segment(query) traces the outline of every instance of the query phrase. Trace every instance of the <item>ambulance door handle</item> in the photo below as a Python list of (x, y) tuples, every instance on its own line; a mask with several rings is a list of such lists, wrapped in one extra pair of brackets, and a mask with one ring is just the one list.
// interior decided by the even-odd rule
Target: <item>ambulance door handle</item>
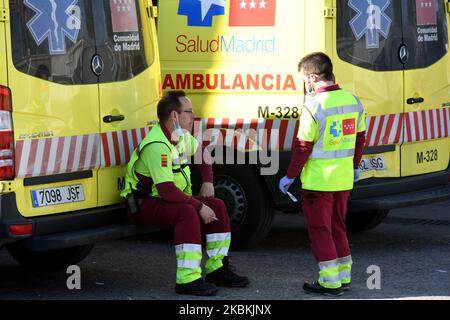
[(418, 98), (411, 98), (407, 99), (407, 104), (411, 104), (410, 105), (418, 103), (422, 103), (424, 102), (424, 98), (420, 97)]
[(110, 115), (108, 115), (103, 117), (103, 122), (108, 123), (119, 121), (123, 121), (125, 118), (125, 116), (121, 115), (116, 116)]

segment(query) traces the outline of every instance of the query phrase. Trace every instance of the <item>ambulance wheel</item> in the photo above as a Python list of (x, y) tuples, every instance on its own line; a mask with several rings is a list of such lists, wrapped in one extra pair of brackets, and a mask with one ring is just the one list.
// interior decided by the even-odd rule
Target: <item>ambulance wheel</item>
[(233, 249), (244, 247), (251, 247), (263, 240), (270, 230), (273, 218), (273, 209), (263, 183), (252, 169), (246, 166), (229, 166), (222, 165), (214, 167), (215, 181), (215, 196), (224, 201), (228, 211), (232, 232), (231, 245)]
[(25, 246), (22, 243), (18, 242), (7, 245), (7, 249), (14, 259), (24, 266), (35, 269), (45, 269), (45, 270), (66, 268), (67, 266), (76, 264), (84, 259), (90, 252), (94, 246), (93, 244), (74, 247), (45, 251), (34, 251)]
[(348, 212), (346, 220), (346, 225), (348, 233), (357, 233), (367, 231), (372, 229), (379, 225), (389, 213), (389, 210), (376, 210), (378, 211), (358, 212)]

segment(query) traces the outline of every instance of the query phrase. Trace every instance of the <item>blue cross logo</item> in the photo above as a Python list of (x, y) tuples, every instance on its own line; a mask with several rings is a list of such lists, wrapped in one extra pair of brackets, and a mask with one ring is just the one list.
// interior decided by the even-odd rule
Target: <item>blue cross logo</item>
[(62, 54), (66, 53), (66, 37), (74, 43), (77, 41), (79, 31), (81, 23), (80, 18), (80, 10), (77, 4), (79, 0), (25, 0), (24, 4), (37, 13), (33, 17), (27, 24), (27, 26), (37, 45), (42, 44), (48, 37), (49, 45), (49, 50), (50, 54)]
[(188, 18), (188, 26), (194, 26), (211, 27), (212, 25), (213, 16), (225, 14), (225, 0), (180, 0), (179, 5), (178, 11), (178, 15), (186, 15)]
[(330, 129), (329, 133), (335, 137), (336, 138), (337, 138), (341, 135), (342, 131), (342, 127), (341, 123), (337, 121), (333, 121), (333, 123)]
[(390, 0), (349, 0), (348, 5), (358, 14), (350, 21), (350, 25), (355, 36), (356, 40), (360, 40), (365, 34), (366, 38), (366, 48), (368, 49), (379, 48), (379, 37), (380, 33), (386, 40), (388, 37), (392, 20), (384, 11), (390, 6)]

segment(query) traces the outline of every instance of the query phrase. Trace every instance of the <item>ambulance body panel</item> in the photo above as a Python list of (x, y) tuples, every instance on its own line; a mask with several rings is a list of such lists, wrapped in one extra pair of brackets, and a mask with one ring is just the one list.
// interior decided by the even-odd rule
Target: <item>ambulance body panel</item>
[[(1, 200), (0, 245), (5, 244), (16, 259), (25, 264), (51, 263), (40, 258), (38, 252), (43, 251), (46, 257), (51, 257), (47, 250), (57, 250), (52, 260), (56, 265), (67, 262), (71, 255), (79, 260), (95, 242), (133, 234), (141, 230), (128, 224), (123, 201), (119, 196), (127, 163), (133, 150), (149, 130), (149, 123), (156, 119), (156, 104), (161, 94), (160, 66), (152, 6), (148, 0), (135, 0), (122, 3), (114, 1), (54, 1), (21, 0), (1, 2), (7, 12), (5, 20), (0, 22), (0, 81), (2, 97), (11, 101), (10, 106), (2, 102), (3, 115), (2, 126), (13, 133), (11, 142), (2, 136), (0, 196)], [(10, 142), (12, 149), (5, 149)]]
[[(277, 174), (259, 176), (262, 163), (242, 165), (219, 165), (215, 192), (227, 202), (235, 238), (239, 244), (258, 243), (270, 229), (270, 218), (266, 206), (287, 211), (298, 211), (298, 205), (279, 192), (277, 185), (288, 164), (291, 147), (298, 129), (298, 118), (303, 98), (303, 84), (297, 72), (298, 61), (307, 54), (316, 51), (323, 51), (332, 57), (337, 84), (355, 94), (363, 103), (366, 113), (367, 140), (361, 165), (361, 180), (355, 187), (350, 205), (349, 228), (356, 231), (370, 228), (382, 221), (389, 209), (450, 198), (448, 182), (450, 113), (449, 107), (450, 95), (450, 55), (448, 51), (449, 2), (442, 0), (424, 1), (354, 0), (289, 1), (285, 0), (245, 1), (210, 1), (166, 0), (158, 2), (158, 28), (164, 90), (185, 90), (192, 99), (195, 112), (201, 122), (197, 129), (219, 129), (224, 135), (213, 133), (216, 137), (214, 142), (250, 155), (252, 150), (250, 141), (256, 140), (247, 130), (266, 130), (270, 136), (267, 148), (279, 153), (279, 169)], [(264, 186), (262, 191), (267, 201), (258, 201), (242, 179), (247, 179)], [(237, 167), (247, 172), (248, 177), (236, 177)], [(239, 131), (239, 142), (232, 144), (233, 133)], [(293, 193), (299, 198), (298, 182)], [(263, 212), (259, 219), (254, 212)]]

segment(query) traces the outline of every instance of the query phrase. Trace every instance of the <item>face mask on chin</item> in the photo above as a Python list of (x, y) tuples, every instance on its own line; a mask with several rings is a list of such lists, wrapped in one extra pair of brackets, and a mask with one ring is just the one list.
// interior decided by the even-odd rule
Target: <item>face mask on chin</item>
[(307, 94), (312, 97), (315, 96), (315, 91), (313, 86), (312, 83), (309, 83), (309, 86), (306, 87), (309, 87), (309, 91), (307, 88)]
[(180, 125), (179, 122), (178, 117), (176, 117), (176, 119), (174, 123), (175, 125), (175, 130), (174, 130), (178, 137), (179, 137), (183, 136), (184, 132), (184, 131)]

